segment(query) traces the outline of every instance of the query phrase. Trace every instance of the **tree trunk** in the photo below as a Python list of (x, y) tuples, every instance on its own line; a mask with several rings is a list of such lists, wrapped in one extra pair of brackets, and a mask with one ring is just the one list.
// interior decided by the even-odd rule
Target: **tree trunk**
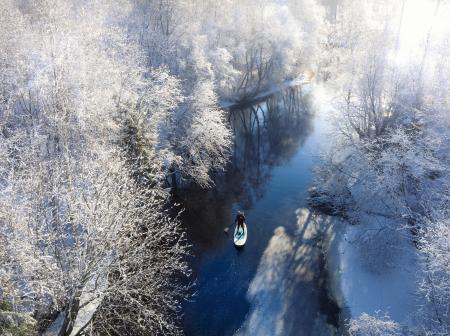
[(65, 312), (65, 318), (62, 326), (58, 335), (59, 336), (69, 336), (71, 333), (73, 329), (75, 321), (79, 311), (80, 305), (80, 299), (82, 292), (82, 288), (78, 287), (75, 292), (68, 307)]

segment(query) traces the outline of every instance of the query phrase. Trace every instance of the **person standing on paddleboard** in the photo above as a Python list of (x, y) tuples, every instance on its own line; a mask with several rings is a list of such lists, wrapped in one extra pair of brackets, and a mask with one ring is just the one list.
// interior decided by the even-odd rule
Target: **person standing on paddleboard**
[(238, 211), (238, 212), (236, 216), (235, 223), (237, 224), (237, 228), (239, 232), (239, 228), (243, 228), (241, 229), (244, 230), (244, 226), (245, 218), (244, 213), (242, 211)]

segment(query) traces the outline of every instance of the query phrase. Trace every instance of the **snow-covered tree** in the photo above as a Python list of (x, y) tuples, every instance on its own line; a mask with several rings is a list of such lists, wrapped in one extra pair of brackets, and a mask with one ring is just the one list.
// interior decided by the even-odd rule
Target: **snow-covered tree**
[(171, 149), (175, 156), (172, 162), (173, 173), (174, 175), (177, 171), (181, 173), (181, 178), (190, 178), (200, 185), (206, 187), (211, 183), (210, 174), (212, 170), (223, 169), (228, 160), (229, 150), (231, 143), (231, 133), (229, 129), (224, 127), (225, 119), (221, 110), (217, 108), (217, 98), (213, 90), (213, 83), (206, 81), (197, 84), (194, 89), (193, 94), (175, 115), (172, 126), (174, 128), (169, 139), (171, 145)]
[[(174, 318), (184, 294), (183, 287), (174, 279), (187, 274), (187, 266), (182, 260), (187, 248), (177, 220), (171, 219), (166, 209), (166, 194), (161, 190), (162, 160), (156, 153), (162, 125), (180, 101), (176, 81), (163, 70), (156, 70), (149, 75), (141, 48), (125, 32), (121, 21), (127, 16), (116, 7), (127, 3), (81, 3), (60, 0), (21, 4), (7, 1), (5, 20), (0, 20), (1, 36), (14, 37), (10, 40), (2, 39), (1, 66), (5, 91), (0, 102), (0, 156), (0, 210), (2, 267), (0, 272), (1, 298), (12, 302), (12, 309), (30, 311), (38, 321), (38, 330), (43, 331), (54, 317), (58, 316), (60, 335), (70, 335), (79, 319), (99, 333), (125, 329), (132, 332), (175, 333), (177, 329)], [(123, 132), (128, 120), (141, 120), (146, 129), (147, 149), (152, 162), (142, 162), (129, 151), (122, 153)], [(155, 181), (150, 185), (132, 177), (132, 168), (144, 164), (155, 169)], [(98, 313), (80, 316), (82, 309), (95, 302)]]
[(362, 313), (358, 319), (353, 319), (350, 321), (348, 331), (351, 336), (392, 336), (401, 335), (401, 329), (398, 323), (393, 322), (395, 321), (390, 320), (388, 316), (376, 317), (368, 315), (367, 313)]
[[(450, 76), (447, 57), (442, 56), (448, 52), (448, 27), (441, 24), (450, 8), (437, 1), (421, 2), (404, 1), (394, 4), (371, 1), (363, 3), (355, 1), (343, 1), (336, 7), (337, 11), (326, 46), (332, 57), (325, 57), (326, 70), (332, 87), (340, 93), (342, 97), (336, 105), (337, 115), (335, 142), (318, 170), (316, 187), (311, 191), (311, 203), (335, 215), (342, 215), (354, 223), (364, 224), (367, 215), (387, 217), (396, 230), (407, 229), (401, 232), (416, 246), (421, 257), (421, 281), (417, 291), (426, 299), (426, 304), (418, 309), (417, 324), (417, 334), (442, 335), (448, 333), (448, 260), (444, 255), (448, 249), (448, 215), (449, 193), (448, 161), (449, 135), (448, 100), (450, 96), (446, 82)], [(360, 335), (389, 334), (393, 322), (364, 315), (350, 323), (350, 331)], [(417, 22), (411, 22), (411, 12), (420, 17), (430, 17), (427, 25), (436, 29), (413, 29)], [(413, 39), (421, 42), (412, 47), (404, 40)], [(405, 37), (405, 26), (417, 35)], [(400, 332), (398, 324), (393, 332)], [(415, 12), (419, 6), (423, 13)], [(409, 48), (405, 57), (405, 46)], [(386, 8), (392, 12), (386, 15)]]
[(420, 248), (423, 258), (423, 271), (424, 275), (420, 283), (420, 293), (425, 297), (427, 305), (421, 309), (421, 317), (423, 320), (425, 330), (429, 331), (433, 335), (443, 335), (448, 332), (450, 324), (450, 290), (449, 286), (450, 278), (450, 259), (449, 255), (450, 225), (448, 213), (439, 213), (435, 218), (433, 222), (429, 221), (423, 225), (424, 227), (421, 232)]
[(198, 73), (213, 73), (217, 92), (222, 97), (232, 95), (239, 97), (254, 95), (257, 91), (265, 88), (272, 82), (282, 81), (289, 77), (295, 77), (299, 75), (302, 67), (307, 67), (316, 52), (321, 31), (317, 29), (323, 17), (322, 7), (315, 1), (289, 2), (242, 0), (220, 1), (156, 1), (137, 1), (132, 14), (130, 29), (138, 34), (138, 39), (147, 51), (149, 56), (149, 64), (154, 65), (167, 64), (172, 72), (183, 79), (191, 80), (194, 74), (199, 82), (210, 78), (198, 78)]

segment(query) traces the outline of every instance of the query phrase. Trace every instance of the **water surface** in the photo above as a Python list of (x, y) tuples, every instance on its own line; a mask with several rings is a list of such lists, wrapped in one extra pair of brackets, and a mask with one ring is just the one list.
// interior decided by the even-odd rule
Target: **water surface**
[[(324, 141), (323, 121), (313, 110), (308, 87), (292, 87), (253, 105), (230, 111), (230, 121), (235, 137), (233, 156), (227, 171), (215, 176), (215, 187), (209, 190), (189, 189), (183, 197), (186, 210), (183, 219), (192, 247), (191, 265), (197, 282), (195, 288), (197, 295), (183, 307), (183, 327), (186, 335), (254, 335), (258, 327), (254, 321), (266, 321), (267, 326), (260, 325), (257, 335), (309, 335), (316, 327), (318, 317), (328, 322), (330, 313), (324, 304), (323, 266), (318, 255), (308, 264), (309, 244), (299, 234), (308, 225), (298, 220), (313, 222), (308, 218), (300, 219), (304, 214), (301, 209), (306, 206), (306, 195), (312, 176), (312, 169), (317, 162), (317, 153), (320, 142)], [(247, 219), (249, 236), (245, 247), (239, 250), (234, 247), (231, 234), (225, 235), (223, 229), (232, 223), (237, 210), (243, 210)], [(309, 279), (290, 276), (303, 261), (302, 274), (313, 274)], [(281, 313), (289, 318), (288, 322), (277, 322)], [(270, 314), (262, 320), (258, 314)], [(294, 279), (291, 286), (287, 283), (288, 279)], [(288, 255), (300, 255), (293, 258)], [(264, 288), (266, 281), (268, 288)]]

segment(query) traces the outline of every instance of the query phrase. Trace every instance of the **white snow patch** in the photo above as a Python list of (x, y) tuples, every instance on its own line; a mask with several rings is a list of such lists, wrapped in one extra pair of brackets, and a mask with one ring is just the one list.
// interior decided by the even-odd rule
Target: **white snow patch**
[(393, 230), (394, 224), (385, 218), (374, 216), (364, 216), (360, 225), (343, 225), (336, 241), (332, 243), (328, 258), (328, 267), (333, 283), (332, 288), (335, 298), (348, 314), (347, 318), (358, 318), (363, 312), (374, 316), (378, 311), (388, 314), (392, 320), (400, 324), (413, 326), (415, 313), (420, 302), (416, 293), (419, 267), (419, 261), (416, 249), (409, 238), (409, 232), (402, 230)]

